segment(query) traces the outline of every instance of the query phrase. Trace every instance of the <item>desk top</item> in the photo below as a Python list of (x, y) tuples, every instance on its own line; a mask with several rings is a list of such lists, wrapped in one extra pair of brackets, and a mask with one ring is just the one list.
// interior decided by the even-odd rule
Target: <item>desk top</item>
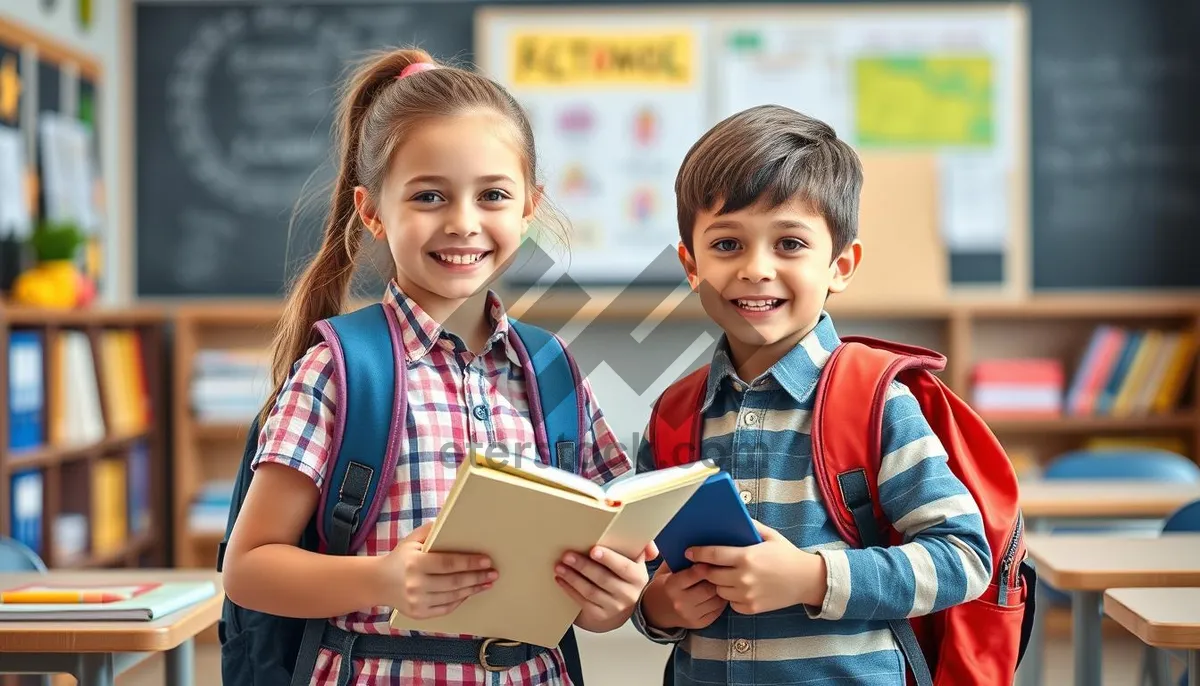
[(1102, 591), (1110, 588), (1125, 587), (1200, 586), (1200, 533), (1168, 533), (1153, 537), (1137, 537), (1098, 533), (1074, 535), (1028, 534), (1026, 541), (1029, 555), (1036, 562), (1038, 575), (1060, 590)]
[(5, 585), (19, 585), (25, 583), (93, 583), (210, 580), (216, 584), (217, 593), (201, 602), (153, 621), (111, 621), (71, 622), (45, 621), (0, 621), (0, 652), (154, 652), (172, 649), (215, 624), (220, 617), (224, 595), (219, 572), (203, 570), (155, 569), (113, 569), (115, 570), (51, 571), (47, 574), (27, 573), (0, 575)]
[(1104, 611), (1148, 645), (1164, 648), (1190, 650), (1200, 649), (1200, 588), (1129, 588), (1111, 589), (1104, 594)]
[(1200, 484), (1179, 484), (1139, 481), (1034, 480), (1020, 483), (1020, 500), (1022, 510), (1026, 517), (1083, 517), (1106, 518), (1135, 517), (1166, 517), (1184, 504), (1200, 498)]

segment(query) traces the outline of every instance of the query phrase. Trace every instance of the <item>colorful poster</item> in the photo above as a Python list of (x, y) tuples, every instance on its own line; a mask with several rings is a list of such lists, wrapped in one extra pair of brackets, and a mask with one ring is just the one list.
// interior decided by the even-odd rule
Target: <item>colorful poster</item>
[(512, 17), (487, 23), (488, 43), (496, 52), (487, 56), (484, 70), (505, 84), (531, 115), (539, 158), (539, 175), (548, 199), (567, 225), (568, 245), (563, 246), (550, 230), (533, 237), (557, 262), (552, 269), (538, 273), (522, 273), (520, 259), (507, 276), (513, 280), (553, 281), (564, 273), (581, 282), (624, 283), (637, 276), (673, 281), (682, 277), (681, 270), (649, 276), (642, 272), (665, 250), (674, 250), (679, 238), (674, 201), (674, 181), (684, 154), (709, 125), (702, 51), (705, 36), (701, 28), (675, 22), (649, 23), (632, 32), (628, 26), (589, 22), (586, 30), (528, 17)]
[(948, 251), (958, 253), (995, 253), (1005, 251), (1016, 214), (1010, 208), (1017, 136), (1012, 104), (1016, 93), (1016, 23), (980, 13), (964, 13), (959, 16), (880, 11), (867, 16), (818, 14), (802, 21), (732, 22), (719, 34), (721, 51), (713, 56), (719, 117), (763, 103), (781, 104), (823, 120), (862, 154), (884, 151), (930, 152), (938, 161), (939, 232)]

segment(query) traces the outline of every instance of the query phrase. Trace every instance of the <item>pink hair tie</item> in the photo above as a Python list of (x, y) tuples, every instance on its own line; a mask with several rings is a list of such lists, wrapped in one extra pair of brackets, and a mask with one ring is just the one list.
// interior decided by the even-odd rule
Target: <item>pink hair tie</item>
[(401, 79), (415, 73), (431, 70), (438, 68), (437, 64), (429, 62), (415, 62), (405, 67), (396, 78)]

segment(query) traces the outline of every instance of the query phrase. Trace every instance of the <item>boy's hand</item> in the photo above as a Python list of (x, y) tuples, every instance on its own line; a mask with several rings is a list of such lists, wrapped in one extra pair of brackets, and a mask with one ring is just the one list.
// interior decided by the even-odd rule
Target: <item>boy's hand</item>
[(598, 633), (615, 629), (628, 619), (649, 578), (644, 561), (659, 554), (652, 541), (635, 559), (630, 559), (610, 549), (597, 546), (592, 549), (591, 558), (569, 551), (555, 569), (555, 581), (582, 609), (574, 624), (584, 629)]
[(820, 556), (800, 550), (777, 531), (755, 521), (756, 526), (765, 541), (759, 544), (745, 547), (708, 546), (691, 548), (687, 552), (688, 559), (704, 565), (706, 579), (714, 585), (719, 596), (728, 601), (733, 610), (742, 614), (756, 614), (801, 604), (819, 606), (823, 603), (827, 587), (824, 561)]
[(717, 595), (717, 587), (705, 579), (705, 565), (699, 563), (677, 573), (672, 573), (664, 562), (659, 568), (643, 596), (643, 612), (647, 623), (658, 629), (669, 630), (678, 628), (691, 629), (700, 629), (708, 626), (714, 622), (730, 603)]
[(427, 553), (422, 551), (422, 546), (432, 527), (432, 521), (416, 529), (388, 554), (380, 558), (385, 602), (404, 615), (418, 619), (440, 616), (453, 611), (467, 598), (474, 594), (491, 588), (498, 575), (487, 558), (481, 555), (448, 553)]

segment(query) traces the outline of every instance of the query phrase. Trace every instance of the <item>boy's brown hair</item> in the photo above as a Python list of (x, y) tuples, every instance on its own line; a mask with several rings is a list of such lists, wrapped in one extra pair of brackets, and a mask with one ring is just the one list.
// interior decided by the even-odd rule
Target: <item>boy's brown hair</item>
[(702, 136), (686, 154), (676, 179), (675, 188), (680, 236), (689, 253), (693, 253), (694, 224), (698, 212), (715, 209), (718, 214), (733, 212), (762, 202), (770, 209), (800, 197), (825, 218), (832, 236), (833, 259), (857, 238), (859, 200), (863, 179), (861, 164), (855, 151), (837, 136), (828, 124), (788, 108), (776, 105), (763, 105), (741, 111), (721, 121)]

